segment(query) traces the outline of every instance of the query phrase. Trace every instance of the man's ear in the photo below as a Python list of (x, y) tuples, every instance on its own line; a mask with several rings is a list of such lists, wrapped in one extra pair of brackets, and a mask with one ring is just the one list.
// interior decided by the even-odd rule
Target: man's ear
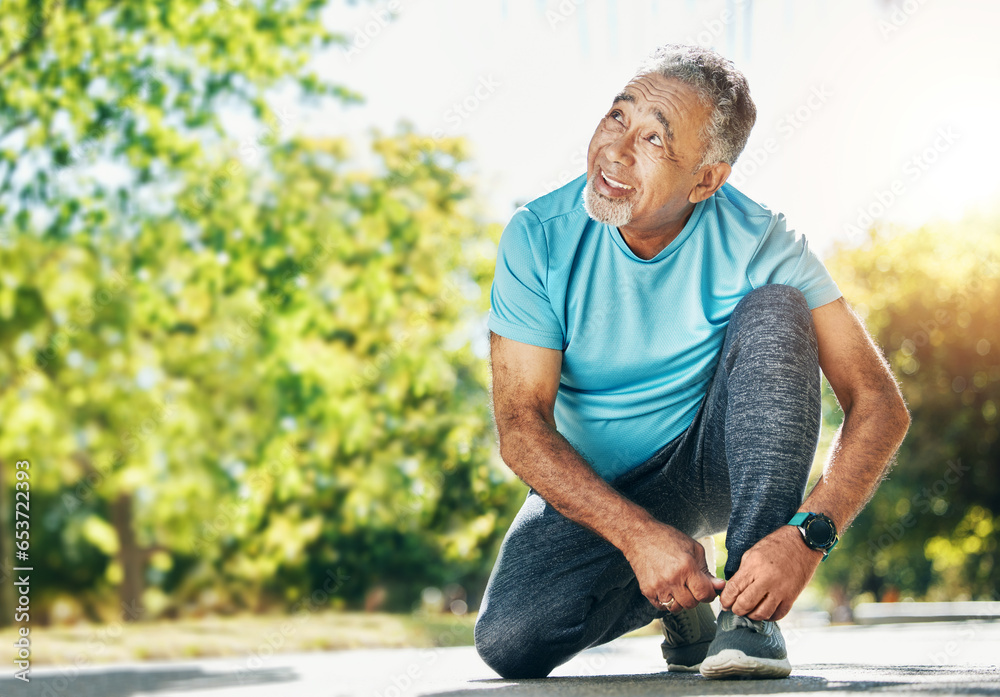
[(689, 196), (689, 202), (697, 203), (710, 197), (725, 183), (732, 171), (731, 165), (723, 162), (703, 166), (697, 173), (697, 181)]

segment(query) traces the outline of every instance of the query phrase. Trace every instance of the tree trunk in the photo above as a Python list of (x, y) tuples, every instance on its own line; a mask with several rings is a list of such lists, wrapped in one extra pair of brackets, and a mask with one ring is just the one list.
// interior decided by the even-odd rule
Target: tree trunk
[(132, 494), (121, 492), (113, 506), (113, 519), (119, 542), (119, 560), (123, 573), (123, 579), (119, 593), (121, 603), (123, 620), (128, 622), (142, 619), (141, 597), (143, 590), (143, 555), (137, 543), (133, 527)]

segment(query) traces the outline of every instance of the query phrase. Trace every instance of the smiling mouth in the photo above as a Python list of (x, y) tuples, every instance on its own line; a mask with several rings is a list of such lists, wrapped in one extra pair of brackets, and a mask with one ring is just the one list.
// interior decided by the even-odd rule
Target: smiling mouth
[(634, 187), (628, 185), (617, 181), (607, 176), (603, 169), (600, 172), (603, 179), (605, 183), (611, 187), (616, 189), (627, 190), (632, 190)]

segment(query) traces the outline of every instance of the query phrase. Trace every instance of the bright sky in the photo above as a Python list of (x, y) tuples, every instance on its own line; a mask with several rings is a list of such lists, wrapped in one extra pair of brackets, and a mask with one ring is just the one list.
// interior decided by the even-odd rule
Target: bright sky
[(314, 116), (303, 127), (347, 134), (362, 140), (373, 126), (391, 132), (402, 119), (412, 122), (419, 132), (466, 136), (472, 142), (479, 187), (492, 218), (506, 223), (515, 207), (583, 173), (586, 147), (598, 121), (643, 56), (659, 44), (668, 42), (709, 44), (734, 61), (747, 76), (758, 111), (757, 125), (730, 181), (754, 199), (780, 212), (823, 253), (835, 239), (845, 239), (865, 208), (875, 219), (914, 224), (994, 207), (1000, 191), (998, 117), (1000, 110), (1000, 4), (993, 0), (731, 0), (698, 1), (688, 0), (384, 0), (330, 8), (327, 24), (357, 42), (357, 51), (334, 50), (320, 62), (327, 76), (364, 94), (366, 105)]

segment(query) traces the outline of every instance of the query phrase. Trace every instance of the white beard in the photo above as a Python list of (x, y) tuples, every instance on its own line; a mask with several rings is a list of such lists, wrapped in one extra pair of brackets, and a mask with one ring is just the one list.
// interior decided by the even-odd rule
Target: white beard
[(630, 197), (626, 199), (612, 199), (597, 192), (594, 187), (594, 179), (598, 174), (589, 177), (583, 193), (583, 201), (585, 209), (589, 216), (596, 221), (614, 227), (622, 227), (627, 225), (631, 222), (632, 216), (633, 202)]

